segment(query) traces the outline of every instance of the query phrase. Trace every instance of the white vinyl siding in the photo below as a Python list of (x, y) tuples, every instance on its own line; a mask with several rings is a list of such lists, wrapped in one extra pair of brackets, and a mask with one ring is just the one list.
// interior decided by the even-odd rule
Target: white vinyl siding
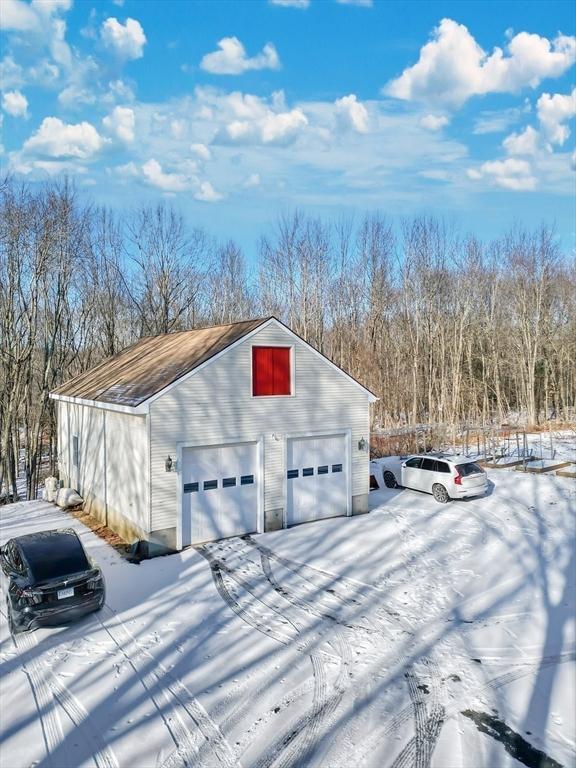
[[(179, 444), (213, 445), (236, 441), (263, 441), (265, 475), (264, 484), (264, 510), (285, 508), (286, 435), (313, 433), (334, 434), (351, 429), (352, 467), (352, 495), (367, 494), (369, 490), (368, 453), (358, 451), (358, 441), (369, 438), (369, 405), (368, 394), (324, 360), (277, 325), (271, 323), (150, 403), (151, 467), (151, 530), (176, 527), (178, 513), (178, 485), (182, 480), (179, 472), (165, 472), (164, 463), (167, 456), (176, 457)], [(251, 378), (251, 349), (253, 345), (282, 346), (293, 344), (294, 389), (292, 397), (252, 397)]]
[(106, 411), (106, 445), (107, 491), (108, 506), (135, 523), (145, 531), (149, 531), (149, 465), (148, 432), (145, 416), (133, 416), (116, 412)]
[[(58, 402), (60, 475), (64, 482), (76, 489), (84, 499), (94, 499), (101, 510), (108, 509), (127, 518), (145, 531), (149, 531), (149, 465), (148, 432), (145, 416), (134, 416), (77, 404)], [(75, 437), (77, 437), (77, 466), (74, 460)]]

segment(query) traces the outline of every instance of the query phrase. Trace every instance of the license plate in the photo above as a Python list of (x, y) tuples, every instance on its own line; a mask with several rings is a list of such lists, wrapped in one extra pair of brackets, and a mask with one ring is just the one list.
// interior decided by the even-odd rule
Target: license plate
[(74, 595), (74, 588), (66, 588), (68, 589), (59, 590), (57, 591), (57, 595), (58, 599), (62, 599), (70, 597)]

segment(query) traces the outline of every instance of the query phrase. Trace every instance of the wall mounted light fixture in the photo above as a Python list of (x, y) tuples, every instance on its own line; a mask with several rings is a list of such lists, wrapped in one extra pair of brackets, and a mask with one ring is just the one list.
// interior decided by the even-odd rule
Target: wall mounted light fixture
[(358, 450), (362, 452), (367, 451), (368, 449), (368, 443), (364, 437), (362, 437), (360, 441), (358, 443)]
[(174, 466), (174, 462), (172, 458), (171, 458), (169, 454), (165, 461), (165, 470), (166, 472), (170, 472), (172, 471)]

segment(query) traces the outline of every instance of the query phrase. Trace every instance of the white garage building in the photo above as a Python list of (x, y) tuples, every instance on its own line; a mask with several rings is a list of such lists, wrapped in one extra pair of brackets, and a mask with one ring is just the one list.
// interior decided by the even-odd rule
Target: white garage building
[(252, 532), (261, 532), (327, 517), (365, 513), (368, 509), (370, 403), (376, 400), (373, 394), (273, 317), (146, 338), (58, 388), (50, 396), (57, 401), (60, 479), (83, 495), (86, 509), (130, 540), (137, 538), (175, 549), (210, 540)]

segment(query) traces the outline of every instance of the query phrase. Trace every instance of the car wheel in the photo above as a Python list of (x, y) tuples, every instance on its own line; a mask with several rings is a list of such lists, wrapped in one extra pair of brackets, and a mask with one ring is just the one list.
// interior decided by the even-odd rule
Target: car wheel
[(440, 503), (444, 503), (448, 502), (449, 498), (448, 492), (444, 486), (440, 484), (434, 484), (432, 490), (433, 495), (436, 501)]
[(387, 488), (393, 489), (398, 487), (397, 482), (393, 473), (389, 471), (385, 471), (383, 476), (384, 482)]

